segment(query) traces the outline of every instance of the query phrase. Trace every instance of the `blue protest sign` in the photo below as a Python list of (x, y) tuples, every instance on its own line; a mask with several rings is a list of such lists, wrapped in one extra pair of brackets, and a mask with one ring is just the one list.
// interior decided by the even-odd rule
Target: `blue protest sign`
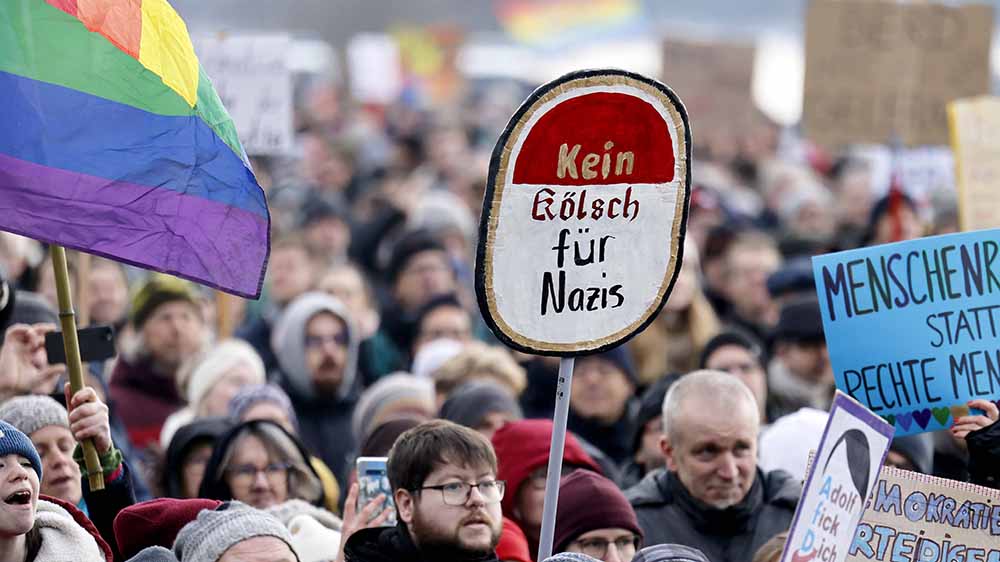
[(958, 418), (968, 414), (967, 402), (973, 399), (1000, 400), (1000, 230), (991, 230), (939, 236), (813, 257), (813, 267), (826, 338), (837, 387), (895, 426), (897, 436), (946, 429)]

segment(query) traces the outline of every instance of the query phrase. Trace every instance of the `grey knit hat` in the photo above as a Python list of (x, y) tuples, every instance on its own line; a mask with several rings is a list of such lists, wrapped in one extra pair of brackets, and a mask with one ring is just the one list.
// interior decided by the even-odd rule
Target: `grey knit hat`
[(683, 545), (666, 543), (645, 547), (638, 552), (633, 559), (633, 562), (709, 562), (707, 556), (698, 549)]
[(144, 549), (126, 562), (178, 562), (173, 552), (161, 546), (153, 546)]
[(553, 555), (545, 559), (543, 562), (599, 562), (601, 561), (585, 554), (564, 552)]
[(69, 429), (69, 424), (67, 410), (58, 402), (49, 396), (41, 395), (29, 395), (12, 398), (0, 405), (0, 420), (4, 420), (29, 436), (37, 430), (52, 425), (64, 427)]
[(237, 501), (230, 501), (222, 504), (214, 510), (202, 510), (196, 519), (182, 528), (173, 545), (174, 554), (184, 562), (217, 562), (228, 549), (240, 542), (255, 537), (268, 536), (277, 538), (285, 542), (294, 554), (291, 536), (285, 526), (274, 516)]

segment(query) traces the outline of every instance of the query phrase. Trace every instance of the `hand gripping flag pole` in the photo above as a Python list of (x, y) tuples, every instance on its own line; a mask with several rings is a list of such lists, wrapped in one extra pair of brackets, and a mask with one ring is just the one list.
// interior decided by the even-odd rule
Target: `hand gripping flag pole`
[[(56, 283), (60, 320), (71, 390), (73, 395), (84, 387), (83, 371), (72, 300), (72, 295), (67, 266), (66, 254), (63, 246), (52, 244), (51, 253)], [(105, 484), (100, 459), (92, 439), (86, 439), (81, 444), (83, 451), (91, 491), (104, 490)]]

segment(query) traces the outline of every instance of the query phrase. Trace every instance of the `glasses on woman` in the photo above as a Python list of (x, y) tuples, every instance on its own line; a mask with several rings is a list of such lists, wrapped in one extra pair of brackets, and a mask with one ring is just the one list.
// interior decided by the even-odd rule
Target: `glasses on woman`
[(614, 545), (621, 559), (626, 560), (630, 560), (635, 554), (638, 549), (639, 541), (639, 537), (635, 535), (629, 535), (613, 539), (599, 538), (591, 538), (574, 541), (570, 546), (575, 546), (578, 551), (591, 557), (602, 560), (606, 557), (609, 548)]
[(477, 489), (487, 503), (495, 503), (500, 502), (503, 498), (505, 490), (505, 482), (496, 480), (487, 480), (475, 484), (471, 484), (466, 482), (454, 482), (433, 486), (424, 486), (416, 490), (438, 490), (442, 493), (443, 501), (446, 505), (457, 506), (461, 506), (466, 504), (473, 488)]
[(269, 481), (277, 481), (286, 477), (291, 464), (275, 462), (269, 464), (262, 468), (250, 464), (238, 465), (228, 468), (226, 472), (230, 476), (233, 485), (244, 487), (250, 487), (256, 479), (259, 473), (263, 473)]

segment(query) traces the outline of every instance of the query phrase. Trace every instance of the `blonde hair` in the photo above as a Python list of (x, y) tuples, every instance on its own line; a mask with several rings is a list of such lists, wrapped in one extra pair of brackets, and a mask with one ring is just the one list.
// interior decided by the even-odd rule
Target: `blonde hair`
[(507, 350), (498, 346), (490, 346), (480, 342), (470, 342), (464, 349), (432, 373), (436, 392), (440, 395), (447, 396), (457, 387), (467, 382), (485, 378), (492, 379), (509, 388), (515, 396), (519, 396), (527, 386), (526, 371), (516, 362)]

